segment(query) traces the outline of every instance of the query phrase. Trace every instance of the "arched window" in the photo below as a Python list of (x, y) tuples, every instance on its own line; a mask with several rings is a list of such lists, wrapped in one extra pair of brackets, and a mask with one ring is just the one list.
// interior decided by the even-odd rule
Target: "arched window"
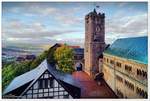
[(145, 77), (147, 80), (147, 72), (145, 72)]
[(139, 75), (141, 76), (142, 75), (142, 71), (140, 69), (139, 71)]
[(141, 94), (141, 96), (144, 97), (144, 91), (142, 89)]
[(137, 69), (137, 75), (139, 75), (139, 69)]
[(136, 91), (136, 93), (139, 94), (139, 88), (137, 86)]
[(145, 77), (145, 73), (142, 69), (142, 73), (143, 77)]
[(144, 98), (147, 98), (147, 92), (145, 90), (144, 94)]

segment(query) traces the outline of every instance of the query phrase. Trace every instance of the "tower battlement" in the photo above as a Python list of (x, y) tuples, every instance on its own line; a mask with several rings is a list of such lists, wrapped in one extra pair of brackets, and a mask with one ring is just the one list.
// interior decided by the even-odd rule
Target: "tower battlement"
[(85, 17), (85, 19), (88, 19), (89, 17), (93, 17), (91, 18), (96, 17), (105, 18), (105, 14), (103, 13), (99, 13), (101, 12), (97, 13), (97, 11), (94, 9), (92, 12), (88, 13)]

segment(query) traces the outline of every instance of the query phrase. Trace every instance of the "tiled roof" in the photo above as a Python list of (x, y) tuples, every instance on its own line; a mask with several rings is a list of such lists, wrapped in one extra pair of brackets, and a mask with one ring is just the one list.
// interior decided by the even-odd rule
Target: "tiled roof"
[(113, 55), (124, 58), (133, 60), (134, 61), (145, 64), (148, 64), (148, 39), (147, 41), (148, 37), (146, 36), (142, 37), (139, 37), (125, 38), (118, 39), (104, 51), (104, 53)]
[(84, 49), (82, 48), (74, 48), (73, 50), (75, 54), (82, 54), (80, 55), (84, 54)]

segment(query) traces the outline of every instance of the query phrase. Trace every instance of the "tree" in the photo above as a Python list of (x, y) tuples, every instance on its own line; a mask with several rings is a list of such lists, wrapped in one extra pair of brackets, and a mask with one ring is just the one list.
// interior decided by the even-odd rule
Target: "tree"
[(34, 69), (35, 68), (45, 59), (46, 59), (48, 52), (49, 51), (44, 51), (43, 53), (38, 56), (35, 60), (33, 60), (30, 66), (30, 69)]
[(9, 65), (5, 65), (3, 69), (2, 70), (2, 85), (3, 91), (4, 89), (15, 77), (20, 75), (30, 70), (30, 67), (31, 61), (23, 61), (25, 62), (17, 63), (13, 63)]
[(57, 63), (59, 70), (64, 71), (62, 72), (72, 73), (74, 71), (73, 66), (74, 62), (73, 64), (74, 53), (73, 55), (73, 50), (66, 45), (64, 45), (62, 46), (57, 48), (55, 52), (54, 53), (54, 57), (57, 62)]
[(3, 69), (2, 70), (2, 85), (3, 91), (5, 87), (16, 77), (35, 68), (46, 58), (48, 52), (46, 51), (45, 51), (34, 60), (32, 61), (27, 61), (19, 62), (21, 63), (15, 62), (10, 64), (4, 65)]

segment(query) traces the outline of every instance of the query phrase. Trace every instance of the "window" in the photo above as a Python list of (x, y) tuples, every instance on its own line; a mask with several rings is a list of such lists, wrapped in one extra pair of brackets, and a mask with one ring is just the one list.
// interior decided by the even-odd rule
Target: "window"
[(39, 89), (43, 89), (48, 88), (48, 79), (39, 79), (38, 83), (38, 87)]
[(136, 89), (136, 93), (140, 96), (144, 98), (147, 98), (148, 97), (147, 92), (138, 87)]
[(43, 88), (43, 79), (39, 79), (38, 84), (38, 88), (41, 89)]
[(43, 80), (45, 81), (44, 84), (45, 82), (45, 87), (43, 88), (48, 88), (48, 79)]
[(109, 59), (107, 57), (107, 63), (109, 63)]
[(139, 75), (139, 69), (137, 69), (137, 75)]
[(141, 76), (142, 77), (147, 78), (147, 72), (146, 72), (143, 70), (137, 69), (137, 76)]
[(116, 66), (119, 67), (121, 67), (121, 63), (120, 62), (116, 62)]
[(125, 86), (126, 86), (130, 89), (134, 91), (134, 84), (130, 83), (129, 81), (125, 80)]
[(50, 87), (53, 88), (54, 86), (54, 79), (51, 77), (49, 81), (50, 81)]
[(110, 60), (110, 64), (113, 65), (114, 63), (114, 61), (112, 60)]
[(123, 78), (117, 75), (116, 74), (116, 79), (121, 82), (123, 82)]
[(142, 74), (144, 78), (145, 74), (145, 73), (142, 69)]
[(128, 65), (125, 65), (125, 70), (129, 72), (133, 71), (132, 70), (132, 67)]
[(121, 97), (122, 99), (123, 97), (123, 93), (119, 90), (117, 88), (117, 95)]
[(86, 23), (89, 23), (88, 18), (86, 18)]

